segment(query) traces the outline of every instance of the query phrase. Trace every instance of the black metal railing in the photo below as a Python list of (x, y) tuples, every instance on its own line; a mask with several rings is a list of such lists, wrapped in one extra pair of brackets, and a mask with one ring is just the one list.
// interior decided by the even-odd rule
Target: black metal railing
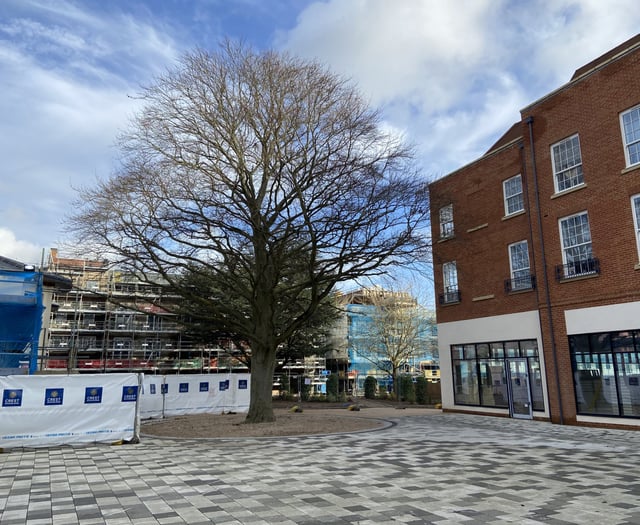
[(452, 221), (446, 221), (448, 222), (444, 222), (440, 223), (441, 232), (440, 233), (440, 239), (448, 239), (454, 237), (454, 222)]
[(599, 259), (593, 258), (576, 261), (570, 263), (558, 265), (555, 268), (557, 281), (564, 280), (586, 276), (600, 274), (600, 266)]
[(461, 294), (459, 290), (451, 290), (453, 291), (448, 291), (439, 295), (439, 304), (448, 304), (457, 303), (461, 301)]
[(517, 277), (510, 279), (505, 279), (504, 284), (505, 293), (509, 293), (517, 291), (532, 290), (536, 288), (536, 277), (533, 275), (527, 275), (523, 276)]

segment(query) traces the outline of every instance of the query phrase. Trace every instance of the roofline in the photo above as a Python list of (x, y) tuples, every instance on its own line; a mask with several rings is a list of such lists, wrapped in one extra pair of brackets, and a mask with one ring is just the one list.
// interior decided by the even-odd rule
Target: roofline
[[(575, 71), (573, 77), (566, 83), (524, 107), (520, 111), (521, 116), (535, 106), (553, 97), (561, 92), (566, 90), (597, 72), (605, 68), (614, 62), (636, 51), (640, 48), (640, 33), (603, 54)], [(470, 167), (479, 162), (499, 153), (505, 149), (513, 146), (513, 144), (523, 140), (523, 136), (521, 135), (495, 149), (490, 150), (483, 155), (432, 182), (429, 186), (435, 183)], [(583, 71), (580, 70), (589, 66), (591, 63), (593, 66)], [(520, 123), (525, 122), (522, 117)], [(511, 130), (508, 130), (504, 133), (506, 134)], [(614, 50), (619, 49), (617, 53)]]
[(19, 261), (2, 256), (0, 256), (0, 264), (3, 264), (7, 266), (6, 268), (0, 268), (0, 270), (10, 272), (26, 272), (41, 273), (43, 277), (43, 286), (51, 286), (60, 291), (67, 291), (72, 289), (72, 279), (66, 277), (55, 273), (42, 271), (42, 270), (32, 265), (23, 263)]
[(483, 161), (496, 155), (507, 149), (509, 149), (516, 145), (521, 143), (523, 139), (522, 135), (519, 136), (504, 144), (497, 148), (491, 150), (483, 155), (445, 175), (435, 180), (428, 185), (430, 186), (455, 174), (472, 166), (477, 163)]
[[(551, 98), (577, 84), (584, 80), (588, 77), (607, 67), (612, 63), (636, 51), (640, 48), (640, 39), (637, 35), (617, 47), (622, 47), (621, 51), (601, 61), (597, 59), (593, 60), (594, 66), (577, 76), (572, 77), (569, 81), (558, 88), (552, 91), (524, 107), (520, 110), (521, 114), (526, 112), (535, 106)], [(624, 48), (625, 43), (635, 41), (634, 42)], [(600, 57), (605, 57), (610, 51)], [(576, 73), (582, 69), (580, 67)]]

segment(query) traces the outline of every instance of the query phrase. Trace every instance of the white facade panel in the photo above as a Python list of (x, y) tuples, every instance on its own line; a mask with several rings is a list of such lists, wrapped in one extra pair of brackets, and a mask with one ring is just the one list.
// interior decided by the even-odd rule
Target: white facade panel
[(614, 331), (620, 331), (638, 328), (640, 325), (640, 302), (631, 302), (618, 304), (586, 308), (574, 309), (565, 311), (565, 321), (568, 335)]

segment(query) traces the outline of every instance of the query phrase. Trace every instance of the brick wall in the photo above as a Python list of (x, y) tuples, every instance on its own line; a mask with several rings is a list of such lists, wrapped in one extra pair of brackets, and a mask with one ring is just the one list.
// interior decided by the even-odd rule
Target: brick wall
[[(640, 193), (640, 167), (627, 169), (620, 126), (620, 113), (640, 103), (640, 48), (631, 51), (579, 77), (522, 110), (520, 123), (485, 156), (430, 185), (434, 247), (434, 275), (436, 295), (443, 291), (442, 263), (456, 260), (461, 302), (436, 307), (438, 323), (464, 320), (539, 309), (552, 421), (558, 421), (561, 412), (565, 423), (576, 423), (576, 410), (571, 365), (564, 314), (567, 309), (640, 301), (640, 267), (630, 197)], [(600, 274), (557, 282), (554, 267), (563, 263), (559, 219), (584, 211), (588, 212), (593, 256), (600, 260)], [(552, 145), (575, 134), (579, 136), (585, 185), (561, 194), (555, 192), (551, 155)], [(530, 268), (538, 280), (536, 289), (518, 293), (504, 293), (504, 281), (510, 273), (508, 245), (525, 239), (529, 241)], [(521, 173), (526, 194), (524, 214), (505, 218), (502, 181)], [(439, 208), (453, 202), (455, 237), (439, 241)]]
[[(496, 152), (436, 182), (431, 185), (432, 233), (435, 240), (434, 255), (434, 276), (436, 293), (441, 293), (443, 289), (442, 263), (456, 260), (461, 303), (437, 307), (438, 323), (531, 310), (536, 308), (537, 303), (535, 290), (519, 293), (505, 294), (504, 281), (510, 277), (510, 266), (508, 248), (510, 244), (530, 238), (528, 217), (527, 212), (509, 218), (505, 217), (503, 190), (503, 181), (522, 173), (521, 150), (519, 142), (515, 141)], [(439, 240), (439, 208), (453, 202), (455, 237), (445, 240)]]

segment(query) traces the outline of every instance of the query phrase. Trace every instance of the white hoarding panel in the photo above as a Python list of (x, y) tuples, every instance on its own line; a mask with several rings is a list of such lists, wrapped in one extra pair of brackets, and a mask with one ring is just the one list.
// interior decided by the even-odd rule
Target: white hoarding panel
[(136, 415), (139, 384), (139, 375), (130, 373), (126, 374), (12, 376), (0, 377), (0, 448), (49, 446), (98, 442), (113, 442), (133, 439), (136, 432)]
[(144, 375), (143, 386), (140, 399), (140, 419), (163, 418), (164, 403), (163, 388), (165, 376), (155, 375)]
[[(205, 374), (203, 375), (188, 375), (166, 376), (165, 385), (165, 416), (202, 413), (242, 412), (248, 410), (249, 374)], [(240, 397), (237, 393), (240, 381), (246, 386), (242, 392), (247, 392), (246, 402), (241, 402)]]
[(143, 389), (140, 401), (140, 414), (143, 419), (180, 415), (204, 413), (244, 412), (248, 411), (250, 398), (250, 374), (183, 374), (181, 375), (153, 376), (145, 376)]

